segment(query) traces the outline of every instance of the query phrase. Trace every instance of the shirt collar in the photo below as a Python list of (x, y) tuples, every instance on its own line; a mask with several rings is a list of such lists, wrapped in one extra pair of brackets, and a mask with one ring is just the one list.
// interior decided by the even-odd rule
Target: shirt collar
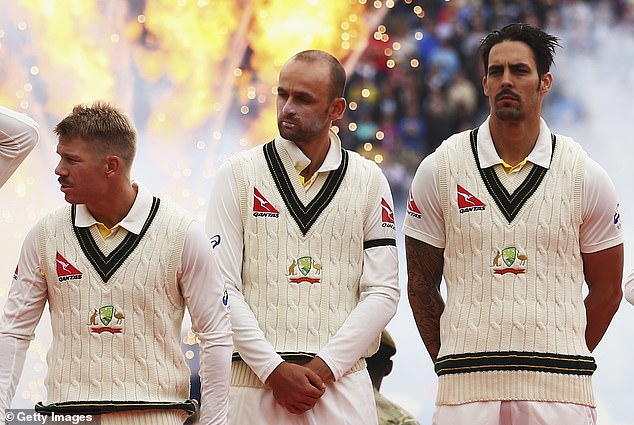
[[(153, 196), (145, 186), (137, 181), (132, 183), (137, 189), (137, 195), (133, 204), (129, 212), (118, 225), (137, 235), (140, 233), (145, 222), (150, 213), (153, 201)], [(83, 204), (78, 204), (76, 207), (75, 225), (79, 227), (89, 227), (96, 224), (97, 220), (92, 216), (87, 207)]]
[[(502, 160), (499, 156), (494, 146), (490, 131), (489, 124), (490, 117), (488, 117), (478, 130), (477, 140), (478, 152), (478, 158), (482, 168), (487, 168), (498, 164), (502, 164)], [(548, 169), (550, 164), (552, 153), (552, 144), (551, 133), (544, 120), (540, 116), (540, 132), (533, 150), (528, 155), (527, 160), (532, 163)]]
[[(341, 142), (338, 136), (331, 130), (329, 131), (330, 147), (324, 161), (317, 172), (325, 172), (335, 170), (340, 166), (342, 160), (341, 147)], [(292, 161), (295, 168), (300, 172), (310, 164), (310, 160), (295, 143), (278, 136), (277, 140), (287, 151)]]

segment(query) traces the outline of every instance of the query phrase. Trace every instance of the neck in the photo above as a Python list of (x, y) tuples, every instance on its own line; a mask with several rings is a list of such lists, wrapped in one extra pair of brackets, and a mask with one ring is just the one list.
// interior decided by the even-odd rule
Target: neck
[(93, 217), (98, 221), (102, 223), (108, 228), (112, 228), (126, 217), (135, 201), (137, 194), (137, 187), (130, 183), (112, 190), (97, 203), (86, 206)]
[(489, 126), (494, 145), (499, 156), (507, 163), (512, 166), (516, 165), (525, 159), (533, 149), (536, 143), (540, 130), (540, 126), (539, 117), (531, 122), (529, 121), (519, 121), (515, 122), (499, 121), (492, 116), (489, 122)]
[(315, 174), (315, 173), (322, 165), (326, 157), (330, 147), (330, 141), (328, 133), (324, 139), (307, 142), (295, 142), (299, 148), (310, 160), (310, 164), (300, 173), (304, 178), (308, 179)]

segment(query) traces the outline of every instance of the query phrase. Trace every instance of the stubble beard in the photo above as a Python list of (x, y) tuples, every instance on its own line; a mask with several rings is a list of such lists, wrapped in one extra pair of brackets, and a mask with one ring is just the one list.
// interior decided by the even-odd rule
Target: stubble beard
[(496, 118), (500, 121), (505, 122), (518, 122), (523, 120), (527, 117), (522, 111), (516, 108), (507, 107), (504, 107), (496, 109), (495, 114)]

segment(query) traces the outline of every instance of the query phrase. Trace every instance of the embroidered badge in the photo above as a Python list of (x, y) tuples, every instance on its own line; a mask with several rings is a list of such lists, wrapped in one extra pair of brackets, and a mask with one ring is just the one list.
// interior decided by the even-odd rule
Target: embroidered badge
[(118, 310), (113, 305), (108, 305), (93, 309), (89, 317), (89, 322), (88, 324), (91, 332), (100, 334), (104, 332), (109, 332), (113, 334), (123, 332), (123, 327), (125, 316), (123, 312)]
[(321, 282), (321, 278), (317, 276), (321, 275), (322, 265), (310, 256), (306, 256), (295, 259), (292, 259), (288, 271), (288, 275), (290, 283), (298, 283), (307, 282), (313, 284)]
[(493, 269), (493, 273), (502, 275), (508, 273), (512, 273), (516, 275), (525, 273), (526, 269), (527, 257), (525, 253), (521, 253), (516, 247), (507, 247), (501, 250), (496, 250), (495, 254), (493, 258), (491, 268)]
[(70, 263), (58, 252), (56, 253), (57, 273), (59, 282), (70, 280), (81, 279), (83, 275), (77, 268)]

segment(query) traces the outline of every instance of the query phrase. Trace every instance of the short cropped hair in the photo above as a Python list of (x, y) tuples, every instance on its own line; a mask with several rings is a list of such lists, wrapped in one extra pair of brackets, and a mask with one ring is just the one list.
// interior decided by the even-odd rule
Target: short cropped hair
[(560, 46), (558, 37), (549, 34), (538, 28), (525, 23), (512, 23), (499, 30), (494, 30), (481, 40), (480, 48), (484, 69), (485, 76), (488, 71), (489, 56), (491, 48), (502, 41), (518, 41), (526, 43), (532, 49), (535, 59), (538, 73), (540, 77), (549, 72), (550, 68), (554, 61), (555, 48)]
[(338, 59), (331, 55), (331, 54), (321, 50), (305, 50), (294, 55), (290, 60), (297, 60), (305, 62), (326, 62), (330, 68), (330, 90), (331, 100), (339, 97), (343, 97), (347, 78), (345, 69)]
[(102, 101), (97, 101), (89, 105), (85, 104), (76, 105), (70, 114), (57, 124), (54, 131), (60, 140), (67, 140), (78, 137), (82, 139), (91, 146), (96, 152), (105, 156), (110, 155), (115, 155), (131, 165), (136, 153), (136, 131), (133, 125), (126, 115), (110, 103)]

